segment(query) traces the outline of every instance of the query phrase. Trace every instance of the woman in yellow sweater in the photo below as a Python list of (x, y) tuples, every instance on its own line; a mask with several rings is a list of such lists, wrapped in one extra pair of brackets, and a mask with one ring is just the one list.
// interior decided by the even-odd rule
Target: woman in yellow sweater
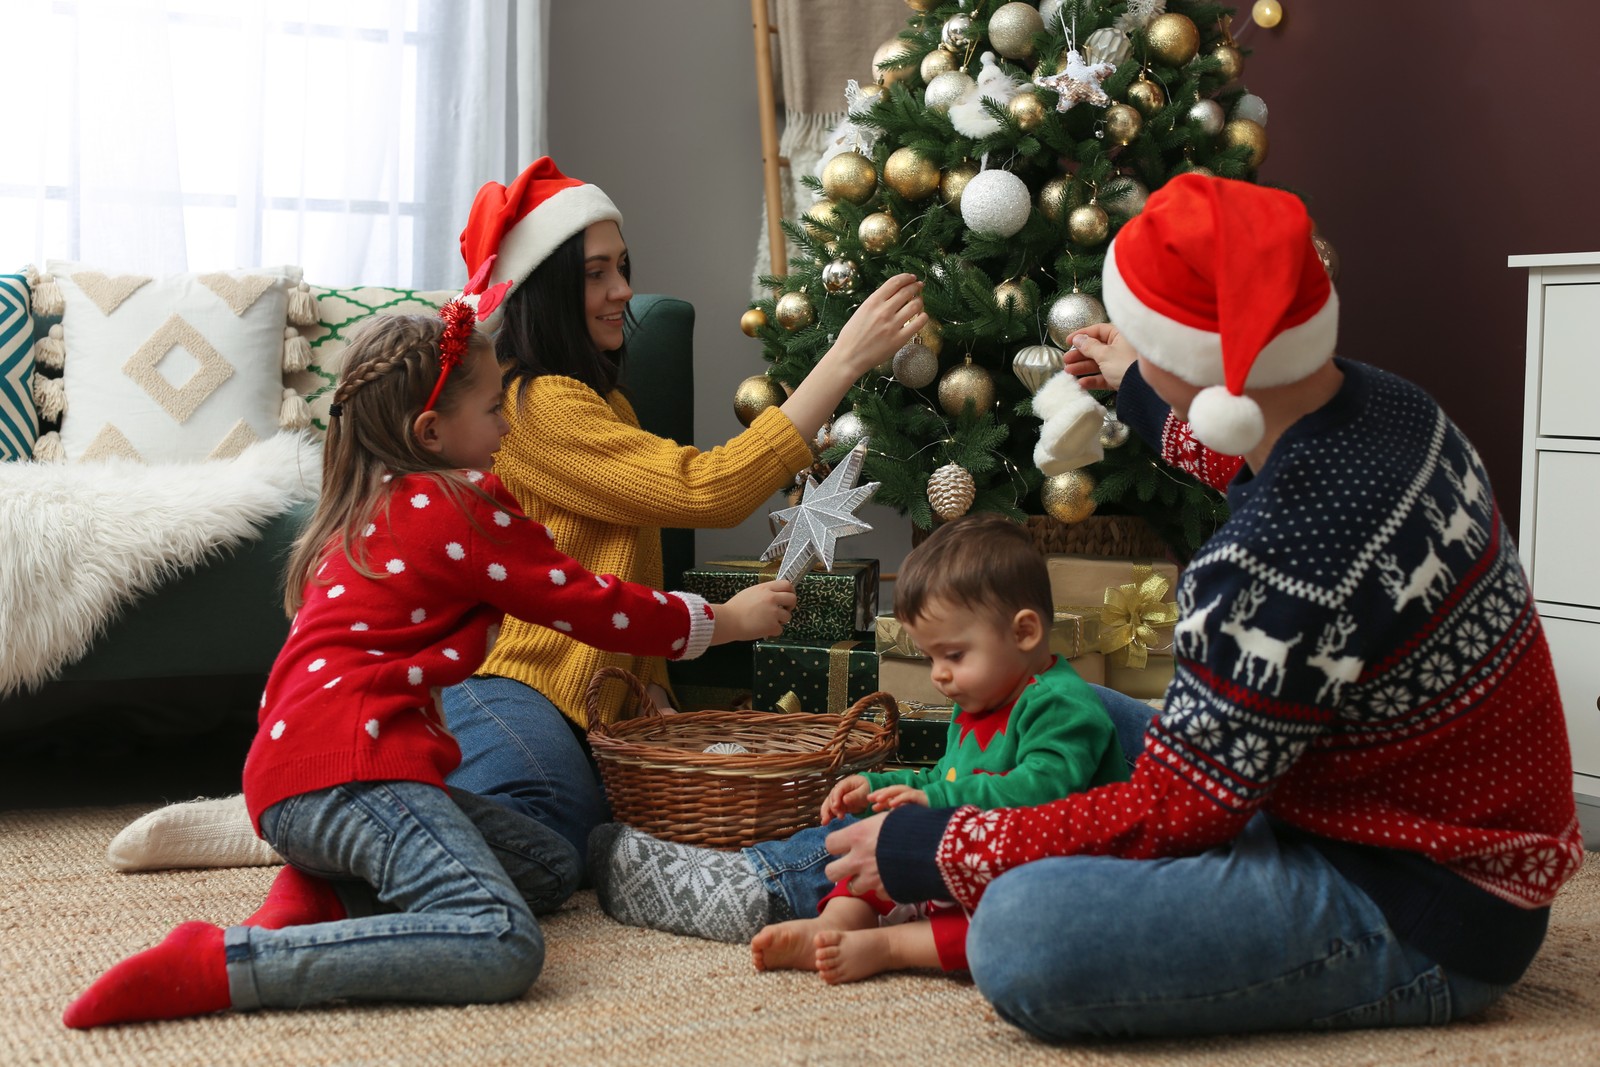
[[(618, 382), (624, 357), (623, 327), (630, 290), (630, 266), (618, 209), (600, 188), (566, 177), (547, 156), (530, 165), (511, 185), (485, 184), (476, 198), (460, 242), (480, 316), (492, 327), (507, 380), (505, 414), (511, 425), (494, 467), (530, 517), (548, 527), (560, 548), (594, 572), (659, 587), (663, 579), (660, 528), (724, 528), (740, 523), (781, 485), (813, 462), (810, 443), (851, 386), (872, 367), (885, 361), (925, 325), (919, 282), (908, 274), (891, 278), (857, 309), (831, 348), (782, 406), (762, 412), (743, 433), (707, 453), (643, 431)], [(609, 816), (584, 738), (587, 722), (584, 693), (598, 666), (621, 665), (651, 685), (659, 703), (666, 707), (664, 660), (602, 652), (548, 629), (507, 617), (491, 654), (476, 676), (444, 692), (444, 713), (462, 748), (463, 761), (449, 783), (533, 816), (564, 835), (583, 853), (589, 830)], [(608, 721), (628, 715), (620, 685), (602, 707)]]

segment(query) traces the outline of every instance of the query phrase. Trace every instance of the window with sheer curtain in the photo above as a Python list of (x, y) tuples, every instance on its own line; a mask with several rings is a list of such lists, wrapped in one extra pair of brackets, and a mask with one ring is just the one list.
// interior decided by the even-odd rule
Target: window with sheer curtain
[(315, 284), (444, 288), (464, 282), (456, 241), (476, 189), (486, 180), (508, 181), (544, 148), (544, 80), (548, 0), (6, 0), (3, 8), (7, 81), (27, 90), (0, 162), (0, 270), (60, 257), (143, 274), (294, 264)]

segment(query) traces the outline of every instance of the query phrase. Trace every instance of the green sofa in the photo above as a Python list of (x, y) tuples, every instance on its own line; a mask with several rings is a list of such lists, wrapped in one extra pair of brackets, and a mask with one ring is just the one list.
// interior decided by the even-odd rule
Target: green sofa
[[(267, 522), (259, 539), (182, 574), (127, 607), (81, 659), (66, 668), (60, 678), (41, 689), (0, 700), (0, 735), (87, 714), (104, 714), (137, 721), (149, 729), (188, 730), (226, 713), (254, 710), (266, 674), (288, 630), (282, 609), (281, 568), (289, 547), (311, 509), (307, 503)], [(693, 437), (693, 306), (683, 300), (659, 295), (637, 295), (630, 305), (637, 323), (629, 335), (625, 386), (644, 426), (661, 435), (686, 443)], [(672, 588), (694, 557), (693, 530), (669, 530), (662, 533), (667, 588)]]

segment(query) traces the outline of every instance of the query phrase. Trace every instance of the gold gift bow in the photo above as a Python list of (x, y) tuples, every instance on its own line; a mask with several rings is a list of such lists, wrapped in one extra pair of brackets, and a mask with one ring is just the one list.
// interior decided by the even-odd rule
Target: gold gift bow
[(922, 659), (926, 658), (917, 647), (900, 621), (892, 616), (880, 616), (875, 619), (875, 644), (878, 655), (906, 659)]
[[(864, 642), (847, 640), (834, 643), (829, 649), (827, 712), (841, 713), (848, 707), (849, 653)], [(803, 708), (796, 693), (792, 689), (777, 699), (778, 710), (793, 714), (801, 713)]]
[(1171, 650), (1171, 641), (1159, 645), (1159, 628), (1175, 624), (1179, 617), (1176, 603), (1163, 600), (1170, 587), (1170, 581), (1146, 564), (1133, 564), (1134, 582), (1105, 588), (1104, 605), (1079, 608), (1069, 606), (1065, 610), (1086, 614), (1098, 613), (1100, 617), (1098, 648), (1101, 653), (1111, 654), (1123, 649), (1126, 665), (1136, 669), (1146, 668), (1150, 651), (1163, 652)]

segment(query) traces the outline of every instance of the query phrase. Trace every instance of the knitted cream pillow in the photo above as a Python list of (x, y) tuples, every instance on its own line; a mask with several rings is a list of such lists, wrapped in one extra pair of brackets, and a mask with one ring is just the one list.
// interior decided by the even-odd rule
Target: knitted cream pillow
[(285, 383), (305, 395), (311, 424), (320, 432), (326, 432), (331, 395), (342, 368), (344, 351), (355, 328), (370, 316), (380, 314), (433, 314), (446, 302), (459, 294), (456, 290), (428, 291), (379, 287), (367, 287), (336, 289), (310, 286), (310, 294), (318, 310), (314, 321), (300, 326), (300, 335), (308, 345), (310, 354), (304, 369), (289, 375)]
[(308, 425), (304, 400), (284, 383), (284, 375), (304, 367), (310, 351), (291, 322), (315, 320), (315, 307), (296, 267), (183, 274), (163, 277), (105, 272), (84, 264), (51, 260), (33, 295), (35, 314), (62, 314), (61, 322), (39, 346), (63, 362), (61, 427), (57, 441), (47, 434), (36, 443), (35, 458), (89, 461), (116, 456), (147, 462), (182, 462), (231, 457), (282, 428), (301, 429)]

